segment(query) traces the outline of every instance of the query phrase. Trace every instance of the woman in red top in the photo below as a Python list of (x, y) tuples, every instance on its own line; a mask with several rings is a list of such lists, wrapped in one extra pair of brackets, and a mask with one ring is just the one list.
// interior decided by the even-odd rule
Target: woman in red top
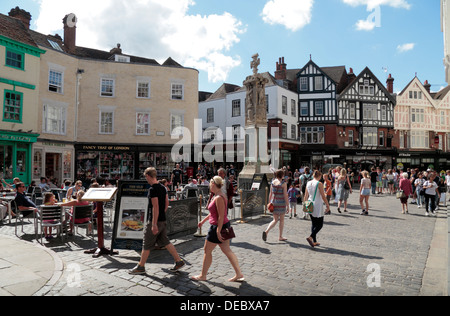
[(212, 253), (218, 244), (222, 251), (227, 257), (234, 269), (236, 274), (233, 278), (229, 279), (230, 282), (244, 282), (244, 277), (240, 269), (237, 257), (232, 251), (230, 247), (230, 240), (223, 240), (221, 233), (222, 228), (230, 227), (230, 223), (227, 217), (227, 200), (221, 189), (224, 184), (222, 177), (216, 176), (210, 181), (210, 190), (214, 195), (208, 207), (210, 214), (201, 221), (198, 225), (200, 228), (208, 219), (211, 225), (204, 247), (204, 255), (201, 275), (191, 277), (192, 280), (197, 281), (206, 281), (206, 277), (209, 269), (212, 263)]
[(408, 213), (408, 199), (409, 197), (412, 193), (412, 188), (410, 180), (408, 178), (408, 173), (403, 173), (399, 185), (399, 189), (403, 191), (406, 197), (400, 199), (402, 206), (402, 214)]

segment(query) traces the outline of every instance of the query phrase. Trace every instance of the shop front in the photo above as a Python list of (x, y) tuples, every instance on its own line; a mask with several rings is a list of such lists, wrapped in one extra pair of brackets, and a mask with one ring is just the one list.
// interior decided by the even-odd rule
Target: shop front
[(93, 178), (98, 178), (109, 179), (114, 181), (121, 180), (142, 180), (145, 169), (149, 167), (156, 167), (159, 178), (165, 178), (170, 179), (170, 175), (175, 166), (171, 156), (172, 145), (163, 146), (115, 145), (107, 144), (103, 145), (93, 144), (80, 144), (75, 146), (75, 178), (82, 181), (88, 185)]
[(63, 184), (65, 180), (74, 180), (74, 148), (72, 144), (62, 142), (50, 141), (38, 141), (33, 147), (33, 180), (39, 183), (41, 177), (45, 177), (49, 179), (55, 179), (59, 186)]
[(405, 171), (407, 168), (416, 169), (416, 168), (422, 171), (429, 169), (438, 170), (436, 171), (446, 170), (450, 170), (450, 153), (446, 153), (439, 150), (435, 151), (411, 152), (403, 152), (399, 154), (399, 158), (397, 160), (397, 164), (403, 166)]
[(4, 178), (7, 183), (12, 183), (14, 178), (18, 178), (28, 186), (30, 184), (32, 177), (32, 162), (31, 157), (32, 146), (37, 140), (38, 134), (30, 134), (18, 132), (4, 131), (0, 131), (0, 178)]

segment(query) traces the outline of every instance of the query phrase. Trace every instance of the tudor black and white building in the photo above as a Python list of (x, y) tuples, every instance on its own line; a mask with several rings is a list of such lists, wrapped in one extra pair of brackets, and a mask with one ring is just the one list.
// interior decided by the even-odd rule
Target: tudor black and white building
[(347, 73), (345, 66), (329, 67), (320, 67), (311, 60), (297, 73), (297, 89), (299, 96), (299, 133), (302, 151), (302, 165), (311, 165), (315, 167), (319, 167), (329, 162), (335, 156), (338, 149), (337, 142), (337, 125), (339, 121), (338, 103), (337, 100), (339, 93), (344, 90), (351, 78)]
[[(386, 88), (367, 66), (339, 95), (337, 99), (338, 105), (338, 145), (346, 155), (346, 163), (351, 166), (367, 168), (369, 166), (374, 165), (389, 168), (395, 166), (395, 157), (397, 154), (394, 126), (394, 110), (396, 103), (396, 97), (393, 92), (393, 85), (394, 79), (389, 75)], [(345, 149), (350, 149), (347, 153)]]
[(299, 132), (302, 156), (302, 164), (320, 168), (326, 164), (333, 163), (341, 164), (351, 168), (366, 168), (372, 165), (391, 167), (396, 155), (394, 125), (394, 109), (396, 101), (393, 91), (393, 78), (389, 77), (386, 88), (367, 67), (356, 77), (351, 67), (348, 74), (344, 66), (330, 67), (320, 67), (311, 60), (297, 73), (297, 88), (299, 96)]

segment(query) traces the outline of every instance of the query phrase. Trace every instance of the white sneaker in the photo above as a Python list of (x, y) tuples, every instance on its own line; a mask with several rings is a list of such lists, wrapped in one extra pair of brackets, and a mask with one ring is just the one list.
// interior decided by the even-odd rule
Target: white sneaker
[(425, 212), (425, 216), (429, 216), (429, 213), (427, 212)]

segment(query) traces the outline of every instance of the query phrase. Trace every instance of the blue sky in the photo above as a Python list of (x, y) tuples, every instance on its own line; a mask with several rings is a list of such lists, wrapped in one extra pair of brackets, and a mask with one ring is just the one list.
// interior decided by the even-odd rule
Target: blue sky
[[(120, 42), (125, 53), (156, 59), (162, 62), (170, 56), (185, 66), (200, 69), (199, 90), (213, 92), (224, 82), (240, 85), (251, 72), (250, 65), (252, 54), (259, 53), (261, 59), (260, 72), (274, 72), (279, 57), (284, 57), (289, 68), (301, 68), (308, 62), (310, 54), (318, 66), (351, 66), (358, 75), (367, 65), (384, 84), (389, 73), (395, 78), (394, 89), (399, 92), (417, 75), (422, 82), (428, 80), (432, 85), (432, 90), (436, 91), (445, 86), (443, 35), (440, 23), (440, 0), (230, 0), (143, 0), (137, 1), (115, 0), (80, 0), (76, 1), (56, 0), (25, 0), (21, 1), (1, 0), (0, 13), (7, 14), (12, 7), (19, 6), (33, 15), (32, 29), (48, 34), (62, 33), (62, 19), (64, 15), (73, 12), (78, 16), (77, 35), (77, 45), (109, 50)], [(366, 22), (371, 14), (374, 18), (369, 20), (375, 25)]]

